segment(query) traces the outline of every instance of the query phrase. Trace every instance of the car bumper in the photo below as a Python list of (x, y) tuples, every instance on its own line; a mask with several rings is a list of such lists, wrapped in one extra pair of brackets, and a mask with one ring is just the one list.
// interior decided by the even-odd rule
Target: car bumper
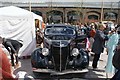
[(63, 75), (73, 73), (73, 74), (76, 73), (87, 73), (88, 71), (88, 69), (76, 70), (65, 70), (61, 72), (55, 71), (56, 70), (46, 69), (33, 69), (33, 72), (42, 73), (50, 73), (50, 75)]

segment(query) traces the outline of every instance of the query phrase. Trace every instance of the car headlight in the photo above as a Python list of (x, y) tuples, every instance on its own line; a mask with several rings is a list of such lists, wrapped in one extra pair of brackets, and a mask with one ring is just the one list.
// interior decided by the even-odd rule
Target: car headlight
[(76, 48), (73, 48), (72, 53), (73, 56), (78, 56), (79, 52), (80, 51)]
[(42, 50), (42, 54), (45, 56), (47, 56), (49, 54), (49, 50), (47, 48), (43, 48)]

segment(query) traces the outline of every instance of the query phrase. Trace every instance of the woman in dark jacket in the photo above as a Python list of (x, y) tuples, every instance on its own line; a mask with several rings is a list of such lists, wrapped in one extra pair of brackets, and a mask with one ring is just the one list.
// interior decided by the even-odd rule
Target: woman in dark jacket
[(95, 53), (92, 66), (94, 70), (96, 67), (97, 69), (97, 64), (100, 57), (100, 55), (103, 51), (104, 50), (105, 36), (103, 30), (107, 27), (103, 24), (100, 24), (99, 29), (100, 30), (97, 30), (94, 38), (94, 42), (92, 48), (92, 52), (94, 52)]

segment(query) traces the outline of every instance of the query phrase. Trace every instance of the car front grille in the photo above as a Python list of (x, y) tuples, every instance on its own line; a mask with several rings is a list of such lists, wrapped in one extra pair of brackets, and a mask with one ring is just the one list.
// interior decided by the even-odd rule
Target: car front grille
[(69, 56), (69, 47), (68, 46), (64, 47), (60, 47), (62, 48), (58, 47), (52, 46), (52, 51), (51, 51), (54, 59), (55, 65), (55, 69), (59, 71), (65, 70), (67, 59), (68, 54)]

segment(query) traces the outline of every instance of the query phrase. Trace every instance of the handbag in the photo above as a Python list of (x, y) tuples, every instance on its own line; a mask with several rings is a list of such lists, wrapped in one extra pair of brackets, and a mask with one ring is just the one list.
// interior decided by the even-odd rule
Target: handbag
[(117, 69), (120, 69), (120, 44), (117, 46), (116, 47), (115, 52), (113, 56), (112, 62), (113, 66)]

